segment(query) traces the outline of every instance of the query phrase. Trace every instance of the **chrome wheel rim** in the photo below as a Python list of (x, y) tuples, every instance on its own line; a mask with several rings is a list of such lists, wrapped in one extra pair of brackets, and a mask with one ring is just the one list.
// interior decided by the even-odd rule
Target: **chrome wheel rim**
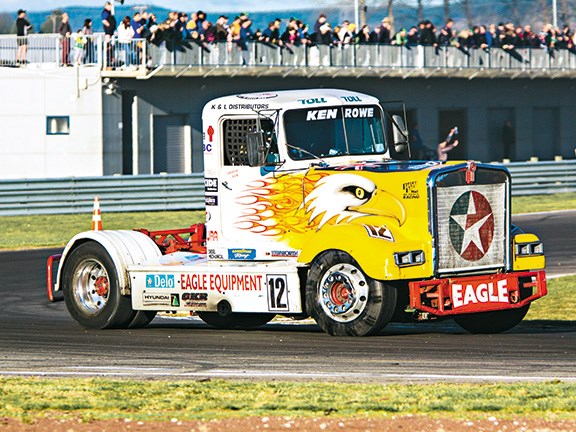
[(72, 287), (75, 299), (82, 312), (88, 315), (97, 315), (106, 305), (109, 298), (109, 278), (105, 267), (97, 259), (86, 259), (78, 265), (74, 274)]
[(320, 304), (324, 312), (332, 319), (339, 322), (349, 322), (355, 319), (363, 312), (366, 307), (369, 289), (367, 280), (362, 272), (358, 268), (350, 264), (344, 263), (332, 266), (323, 276), (320, 282), (319, 298)]

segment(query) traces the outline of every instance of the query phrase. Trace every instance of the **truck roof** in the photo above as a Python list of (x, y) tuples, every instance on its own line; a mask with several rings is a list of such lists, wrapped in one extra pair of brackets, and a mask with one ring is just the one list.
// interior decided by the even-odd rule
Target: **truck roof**
[(355, 104), (368, 105), (378, 104), (378, 99), (372, 96), (354, 91), (338, 89), (302, 89), (298, 90), (287, 90), (237, 94), (218, 98), (207, 103), (204, 110), (249, 111), (285, 109), (295, 109), (326, 105), (330, 106)]

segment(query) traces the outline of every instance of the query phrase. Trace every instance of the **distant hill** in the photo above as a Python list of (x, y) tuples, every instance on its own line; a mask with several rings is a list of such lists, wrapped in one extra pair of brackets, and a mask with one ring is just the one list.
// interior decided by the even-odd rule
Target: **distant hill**
[[(264, 29), (270, 21), (277, 17), (285, 20), (293, 16), (302, 20), (312, 26), (320, 13), (325, 13), (333, 26), (337, 25), (345, 19), (354, 21), (354, 12), (352, 7), (347, 8), (326, 7), (309, 9), (292, 9), (285, 11), (270, 11), (250, 13), (254, 29)], [(488, 6), (485, 1), (475, 5), (471, 2), (471, 14), (474, 24), (488, 24), (514, 20), (508, 2), (492, 0)], [(87, 7), (69, 7), (63, 8), (69, 15), (73, 30), (80, 28), (83, 24), (85, 18), (92, 18), (95, 31), (102, 31), (102, 26), (100, 20), (101, 8)], [(417, 23), (418, 19), (416, 7), (405, 7), (402, 3), (394, 8), (396, 28), (409, 27)], [(524, 6), (521, 11), (520, 20), (522, 24), (531, 24), (537, 28), (542, 22), (538, 8), (538, 2), (534, 1), (530, 7)], [(442, 6), (430, 7), (424, 9), (424, 18), (432, 20), (439, 28), (445, 19)], [(388, 14), (386, 8), (369, 7), (367, 13), (367, 21), (372, 27), (379, 24), (382, 18)], [(36, 33), (39, 32), (40, 27), (52, 11), (30, 12), (29, 19)], [(463, 8), (457, 4), (453, 4), (451, 11), (451, 16), (456, 22), (456, 28), (460, 29), (467, 26)], [(161, 22), (167, 17), (169, 9), (151, 5), (147, 10), (155, 14)], [(131, 16), (135, 11), (132, 7), (116, 5), (115, 14), (119, 18), (127, 15)], [(220, 14), (225, 14), (232, 19), (239, 11), (208, 12), (208, 19), (214, 22)], [(16, 20), (16, 13), (12, 19)]]

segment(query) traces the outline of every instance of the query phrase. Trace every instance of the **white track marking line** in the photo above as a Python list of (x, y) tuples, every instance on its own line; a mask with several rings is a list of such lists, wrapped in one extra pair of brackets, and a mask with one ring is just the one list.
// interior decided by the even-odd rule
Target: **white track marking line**
[(421, 381), (453, 381), (526, 382), (541, 382), (557, 380), (565, 382), (576, 382), (576, 376), (560, 376), (556, 375), (542, 376), (487, 375), (466, 375), (432, 374), (419, 373), (413, 374), (383, 373), (314, 373), (236, 370), (210, 370), (198, 372), (185, 372), (172, 369), (150, 368), (121, 368), (117, 371), (110, 371), (111, 368), (90, 368), (90, 371), (36, 371), (26, 370), (0, 371), (0, 376), (74, 376), (78, 377), (93, 376), (120, 377), (131, 377), (136, 378), (145, 377), (212, 378), (265, 378), (288, 379), (331, 379), (342, 381), (380, 380)]

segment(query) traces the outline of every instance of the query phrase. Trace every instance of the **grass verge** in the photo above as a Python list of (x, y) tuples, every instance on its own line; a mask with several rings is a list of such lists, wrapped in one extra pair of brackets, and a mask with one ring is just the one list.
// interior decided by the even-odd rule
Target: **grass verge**
[(527, 320), (562, 321), (573, 320), (576, 315), (576, 304), (573, 300), (576, 292), (576, 276), (568, 276), (554, 279), (547, 280), (548, 295), (531, 303), (530, 309), (525, 319)]
[(560, 193), (562, 194), (542, 195), (522, 196), (512, 197), (512, 210), (514, 214), (563, 210), (569, 210), (576, 209), (576, 193)]
[[(80, 232), (90, 229), (91, 214), (80, 214), (78, 215), (50, 215), (6, 216), (0, 217), (0, 224), (2, 231), (0, 238), (0, 249), (10, 249), (44, 247), (63, 247), (71, 237)], [(103, 220), (104, 228), (112, 230), (121, 229), (145, 228), (151, 230), (178, 228), (183, 228), (195, 223), (204, 222), (205, 215), (204, 211), (167, 211), (165, 212), (110, 213), (103, 213)], [(515, 214), (542, 211), (576, 209), (576, 193), (565, 194), (513, 197), (512, 207)]]
[[(44, 215), (10, 216), (0, 217), (0, 226), (2, 226), (2, 234), (0, 238), (0, 249), (11, 249), (37, 247), (58, 247), (63, 246), (75, 235), (80, 232), (90, 230), (91, 214), (75, 214), (73, 215)], [(144, 228), (151, 230), (155, 230), (175, 228), (185, 228), (195, 223), (204, 222), (205, 218), (205, 211), (168, 211), (164, 212), (112, 213), (102, 214), (104, 228), (110, 230)]]
[(149, 420), (168, 421), (172, 419), (185, 420), (208, 420), (225, 418), (268, 415), (277, 416), (378, 416), (418, 414), (436, 415), (456, 419), (484, 417), (488, 414), (498, 414), (499, 418), (513, 417), (532, 417), (552, 419), (573, 418), (576, 411), (576, 384), (559, 382), (510, 384), (423, 384), (419, 385), (288, 382), (198, 381), (171, 382), (163, 381), (140, 381), (87, 379), (0, 378), (0, 417), (18, 418), (26, 422), (40, 417), (77, 418), (86, 421), (113, 419)]

